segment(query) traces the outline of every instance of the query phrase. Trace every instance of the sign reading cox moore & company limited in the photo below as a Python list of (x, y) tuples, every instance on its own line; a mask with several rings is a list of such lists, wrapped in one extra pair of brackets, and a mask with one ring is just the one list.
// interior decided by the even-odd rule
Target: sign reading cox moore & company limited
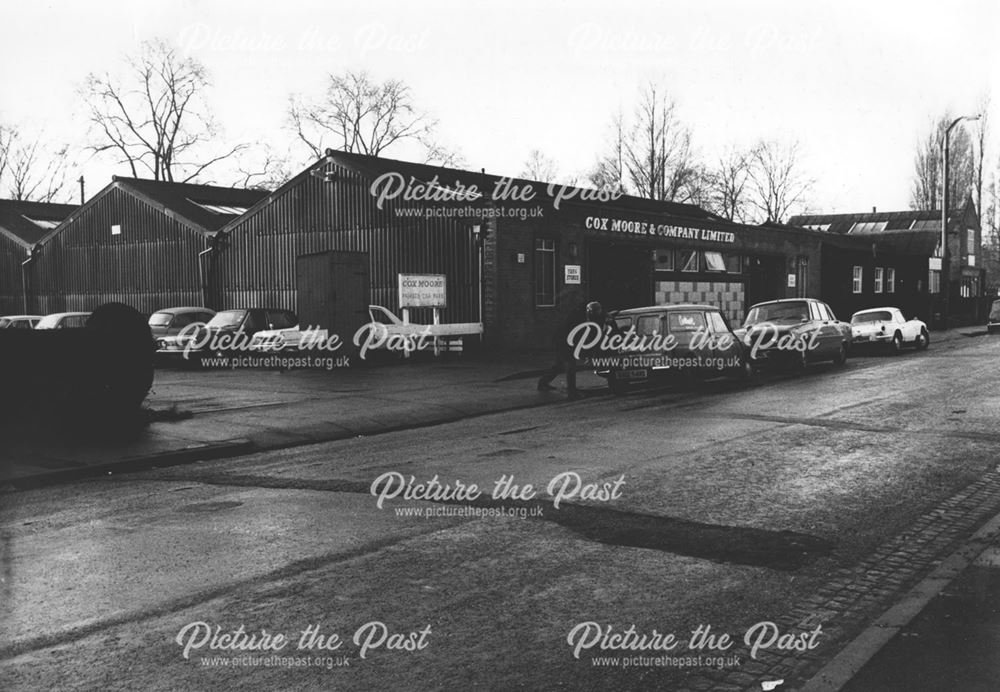
[(585, 220), (585, 228), (589, 230), (598, 230), (629, 234), (727, 243), (735, 243), (736, 238), (733, 232), (656, 223), (650, 221), (630, 220), (604, 217), (588, 216)]
[(415, 308), (419, 307), (434, 308), (446, 308), (446, 275), (440, 274), (398, 274), (399, 286), (399, 304), (401, 308)]

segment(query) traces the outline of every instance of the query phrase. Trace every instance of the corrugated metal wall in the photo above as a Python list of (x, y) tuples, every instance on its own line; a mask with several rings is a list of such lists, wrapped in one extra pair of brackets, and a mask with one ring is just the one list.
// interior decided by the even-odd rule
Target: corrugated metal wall
[[(65, 228), (44, 245), (41, 255), (31, 264), (34, 292), (34, 308), (42, 314), (73, 310), (89, 310), (103, 303), (117, 301), (131, 305), (143, 313), (150, 313), (165, 307), (202, 304), (197, 254), (207, 247), (206, 240), (194, 231), (118, 188), (112, 188), (99, 200), (83, 211)], [(121, 234), (112, 236), (112, 225), (121, 225)]]
[(24, 247), (5, 235), (0, 235), (0, 315), (19, 314), (23, 313), (21, 264), (27, 257), (27, 252)]
[[(331, 183), (319, 177), (306, 176), (267, 206), (244, 219), (230, 231), (229, 246), (219, 255), (213, 284), (216, 308), (263, 306), (296, 310), (297, 283), (295, 272), (297, 256), (328, 250), (346, 250), (368, 252), (372, 302), (398, 312), (398, 273), (447, 274), (448, 306), (441, 315), (444, 322), (478, 321), (478, 256), (472, 226), (479, 222), (471, 218), (427, 218), (398, 216), (397, 210), (407, 202), (379, 210), (368, 190), (369, 182), (356, 173), (329, 163), (326, 169), (337, 174)], [(429, 315), (414, 313), (414, 321), (429, 320)]]

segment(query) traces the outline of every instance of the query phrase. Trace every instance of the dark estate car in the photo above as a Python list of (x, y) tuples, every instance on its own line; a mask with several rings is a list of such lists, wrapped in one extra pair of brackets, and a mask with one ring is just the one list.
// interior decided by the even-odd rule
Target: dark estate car
[(607, 379), (610, 388), (617, 393), (625, 391), (630, 385), (663, 382), (679, 375), (702, 377), (725, 375), (749, 377), (752, 373), (746, 350), (734, 333), (719, 308), (707, 305), (682, 304), (652, 306), (619, 311), (610, 315), (617, 329), (609, 347), (590, 352), (595, 373)]
[(212, 310), (202, 307), (175, 307), (161, 310), (152, 314), (148, 321), (150, 330), (159, 352), (168, 353), (182, 350), (183, 346), (179, 344), (178, 335), (187, 326), (194, 323), (207, 323), (216, 313)]
[(750, 357), (755, 367), (788, 367), (798, 370), (804, 369), (807, 363), (830, 360), (836, 364), (845, 364), (852, 344), (852, 328), (850, 324), (838, 320), (827, 304), (817, 299), (802, 298), (777, 300), (759, 303), (751, 307), (743, 326), (737, 333), (750, 351)]
[(49, 314), (45, 316), (35, 324), (35, 329), (64, 329), (81, 328), (86, 326), (87, 321), (91, 314), (90, 312), (65, 312)]
[(218, 353), (234, 350), (248, 350), (251, 342), (251, 337), (261, 331), (293, 328), (298, 324), (298, 319), (294, 312), (282, 309), (266, 308), (224, 310), (215, 314), (206, 324), (208, 335), (200, 334), (196, 338), (204, 344), (201, 350), (208, 350)]
[(1000, 300), (995, 300), (992, 304), (987, 323), (987, 332), (991, 334), (1000, 329)]

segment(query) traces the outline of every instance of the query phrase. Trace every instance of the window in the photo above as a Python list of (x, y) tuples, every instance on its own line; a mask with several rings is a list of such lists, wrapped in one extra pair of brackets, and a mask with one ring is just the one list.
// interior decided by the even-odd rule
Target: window
[(249, 207), (245, 206), (223, 203), (203, 201), (197, 201), (189, 198), (188, 201), (205, 210), (217, 215), (240, 215), (246, 212)]
[(834, 313), (828, 304), (822, 303), (822, 306), (831, 321), (838, 321)]
[(863, 287), (863, 268), (860, 266), (853, 266), (853, 272), (852, 289), (853, 293), (858, 294), (862, 293)]
[(680, 332), (693, 332), (699, 329), (705, 330), (706, 324), (704, 314), (700, 312), (672, 312), (668, 314), (668, 323), (669, 331), (673, 333)]
[(538, 238), (535, 245), (535, 279), (536, 307), (550, 307), (555, 305), (556, 285), (556, 245), (555, 240)]
[(724, 257), (728, 273), (739, 274), (742, 270), (742, 259), (740, 255), (732, 254), (726, 254)]
[(636, 333), (641, 336), (660, 334), (661, 319), (660, 314), (654, 315), (644, 315), (639, 317), (636, 324)]
[(975, 253), (976, 245), (976, 230), (973, 228), (968, 228), (966, 234), (967, 232), (966, 250), (967, 254), (972, 255)]
[(890, 294), (895, 292), (895, 268), (886, 268), (886, 285), (885, 287), (886, 293), (890, 293)]
[(653, 251), (653, 257), (656, 271), (675, 271), (674, 256), (674, 250), (669, 248), (667, 249), (658, 249)]
[(713, 251), (708, 251), (704, 253), (708, 271), (726, 272), (726, 266), (721, 253)]
[(721, 313), (715, 312), (707, 312), (712, 331), (717, 334), (725, 334), (729, 332), (729, 328)]
[(699, 253), (695, 251), (686, 250), (681, 252), (681, 271), (686, 272), (697, 272), (699, 269)]
[(940, 271), (931, 269), (929, 270), (928, 287), (930, 293), (940, 293)]
[(883, 292), (883, 283), (884, 269), (881, 267), (876, 267), (874, 270), (874, 293), (879, 294)]

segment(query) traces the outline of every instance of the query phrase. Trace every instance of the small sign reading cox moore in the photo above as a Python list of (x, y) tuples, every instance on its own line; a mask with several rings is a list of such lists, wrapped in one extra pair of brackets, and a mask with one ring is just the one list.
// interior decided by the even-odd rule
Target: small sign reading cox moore
[(446, 275), (440, 274), (431, 275), (399, 274), (399, 303), (401, 308), (427, 307), (432, 308), (446, 308)]

